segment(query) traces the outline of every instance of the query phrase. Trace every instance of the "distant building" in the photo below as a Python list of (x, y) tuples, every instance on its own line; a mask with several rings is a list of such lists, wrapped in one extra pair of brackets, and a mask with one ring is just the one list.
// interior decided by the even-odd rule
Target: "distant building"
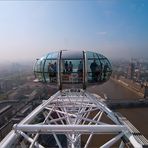
[(6, 92), (12, 89), (13, 85), (12, 84), (12, 80), (4, 79), (2, 80), (1, 78), (0, 83), (0, 92)]
[(127, 78), (132, 79), (134, 78), (135, 66), (135, 65), (132, 61), (128, 66)]

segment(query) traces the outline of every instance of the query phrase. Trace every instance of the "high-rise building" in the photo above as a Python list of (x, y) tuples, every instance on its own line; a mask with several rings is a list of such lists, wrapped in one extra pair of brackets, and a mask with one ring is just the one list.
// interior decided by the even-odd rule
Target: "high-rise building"
[(130, 63), (129, 63), (128, 67), (127, 78), (132, 79), (134, 78), (135, 66), (136, 65), (132, 62)]

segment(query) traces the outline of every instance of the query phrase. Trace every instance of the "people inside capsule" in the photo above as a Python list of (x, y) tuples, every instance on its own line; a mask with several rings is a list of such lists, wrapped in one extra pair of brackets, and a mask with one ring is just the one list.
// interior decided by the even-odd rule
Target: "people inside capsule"
[(53, 77), (54, 73), (53, 64), (49, 63), (48, 67), (49, 77), (50, 82), (52, 82), (53, 81)]
[(71, 61), (70, 61), (68, 65), (68, 72), (70, 75), (73, 71), (73, 65)]
[(73, 65), (71, 61), (70, 60), (68, 64), (68, 61), (65, 61), (64, 66), (64, 68), (63, 73), (67, 74), (71, 74), (73, 71)]
[[(45, 59), (42, 58), (36, 63), (35, 72), (36, 77), (41, 81), (46, 82), (57, 82), (57, 76), (61, 77), (61, 83), (83, 83), (83, 76), (85, 76), (85, 81), (89, 83), (104, 82), (108, 80), (112, 72), (111, 66), (107, 58), (103, 57), (102, 57), (98, 54), (98, 56), (96, 56), (97, 54), (92, 54), (92, 55), (88, 52), (86, 55), (86, 59), (82, 57), (79, 58), (75, 57), (69, 58), (71, 57), (66, 57), (59, 59), (54, 59), (50, 58), (45, 60)], [(61, 65), (60, 63), (57, 70), (57, 61), (61, 60)], [(84, 66), (84, 63), (88, 64), (86, 68), (85, 70)], [(56, 75), (59, 73), (60, 73), (60, 75)]]
[(81, 81), (82, 81), (83, 73), (83, 64), (81, 60), (78, 66), (78, 80)]
[(54, 79), (56, 76), (57, 67), (56, 62), (54, 64), (50, 63), (49, 62), (48, 68), (49, 76), (49, 80), (50, 82), (54, 82), (56, 80)]
[(68, 63), (67, 60), (64, 64), (64, 73), (68, 73)]
[(55, 78), (56, 76), (57, 70), (57, 66), (56, 61), (53, 66), (54, 76)]
[(106, 80), (107, 72), (109, 67), (107, 62), (104, 66), (103, 73), (103, 80)]
[(99, 81), (102, 81), (102, 66), (103, 68), (102, 64), (103, 65), (100, 61), (100, 68), (99, 72), (100, 70), (99, 77)]
[(100, 68), (98, 64), (97, 64), (95, 59), (94, 59), (90, 66), (90, 67), (92, 74), (92, 82), (97, 82), (98, 80), (98, 79), (100, 72)]

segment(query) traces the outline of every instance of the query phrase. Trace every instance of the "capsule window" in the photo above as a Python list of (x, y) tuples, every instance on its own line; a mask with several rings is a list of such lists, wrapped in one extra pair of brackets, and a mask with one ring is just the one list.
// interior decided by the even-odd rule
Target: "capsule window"
[(62, 67), (61, 65), (62, 69), (61, 67), (62, 78), (62, 82), (65, 83), (82, 83), (83, 79), (82, 81), (83, 77), (83, 61), (81, 60), (62, 60)]

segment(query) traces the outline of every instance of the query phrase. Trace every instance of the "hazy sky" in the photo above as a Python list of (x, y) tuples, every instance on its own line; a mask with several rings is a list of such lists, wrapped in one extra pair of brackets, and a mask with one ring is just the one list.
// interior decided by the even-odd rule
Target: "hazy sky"
[(47, 53), (51, 50), (72, 49), (77, 49), (96, 50), (101, 53), (106, 55), (108, 57), (144, 57), (148, 57), (148, 0), (98, 0), (88, 1), (84, 0), (80, 1), (75, 1), (5, 1), (0, 1), (0, 61), (10, 60), (8, 61), (17, 60), (33, 60), (42, 56)]

